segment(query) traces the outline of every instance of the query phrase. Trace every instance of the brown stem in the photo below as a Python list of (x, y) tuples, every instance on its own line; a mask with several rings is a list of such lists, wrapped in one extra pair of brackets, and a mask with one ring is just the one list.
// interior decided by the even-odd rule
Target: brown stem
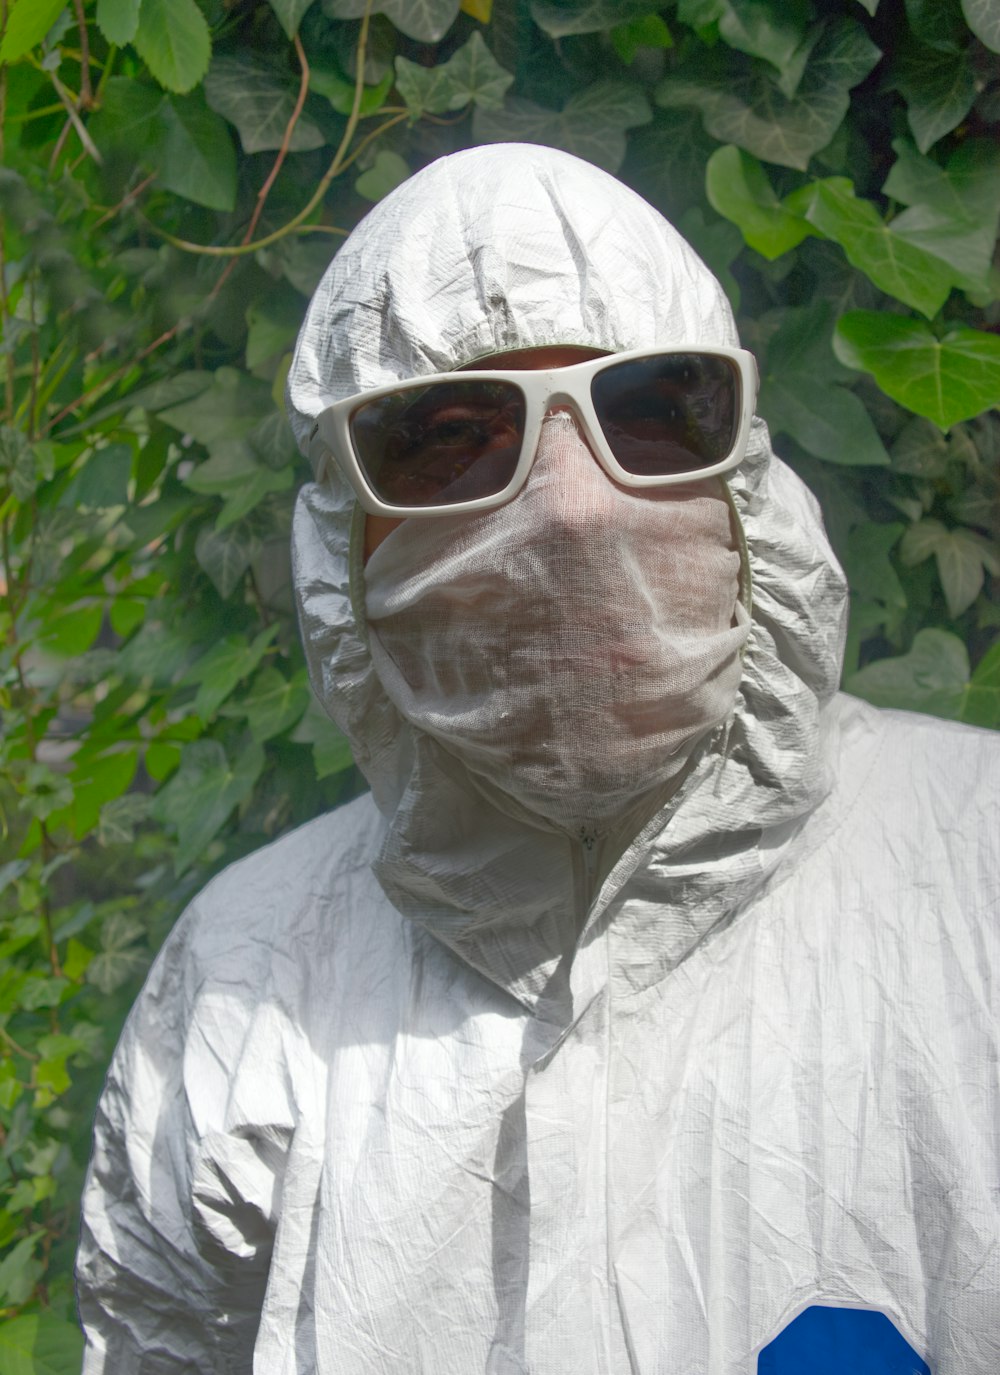
[(129, 359), (119, 368), (93, 385), (65, 407), (42, 427), (42, 434), (47, 433), (58, 423), (94, 394), (111, 386), (131, 369), (172, 338), (180, 331), (181, 327), (190, 324), (188, 320), (182, 320), (166, 331), (134, 357)]
[[(289, 150), (295, 127), (301, 114), (308, 91), (310, 70), (307, 58), (300, 37), (296, 32), (294, 43), (301, 70), (300, 86), (298, 96), (284, 133), (276, 158), (268, 176), (258, 192), (257, 201), (246, 231), (241, 241), (241, 247), (250, 243), (264, 208), (266, 201)], [(216, 297), (234, 269), (237, 260), (235, 256), (228, 261), (210, 293), (211, 298)]]
[[(6, 217), (0, 214), (0, 322), (4, 336), (8, 338), (8, 327), (9, 315), (6, 282)], [(5, 372), (5, 418), (12, 421), (15, 402), (15, 363), (13, 347), (7, 354)], [(4, 156), (4, 133), (6, 117), (7, 68), (4, 64), (0, 69), (0, 164)], [(8, 5), (6, 0), (0, 0), (0, 35), (6, 30)]]
[(471, 107), (468, 106), (457, 115), (448, 118), (425, 112), (422, 117), (431, 123), (442, 126), (449, 126), (458, 124), (467, 118)]
[(67, 111), (68, 116), (81, 141), (83, 146), (94, 161), (99, 165), (103, 165), (103, 159), (82, 121), (70, 93), (54, 72), (50, 72), (49, 77), (59, 97)]
[(88, 109), (92, 108), (93, 101), (89, 65), (90, 61), (89, 46), (89, 40), (83, 6), (83, 0), (74, 0), (75, 9), (80, 40), (81, 81), (80, 96), (80, 104), (82, 108)]
[(95, 223), (91, 228), (92, 233), (123, 210), (128, 204), (139, 196), (157, 177), (155, 172), (148, 175), (123, 197), (118, 204), (105, 212)]
[[(35, 434), (37, 397), (40, 363), (37, 328), (33, 328), (31, 335), (31, 368), (27, 426), (28, 438), (34, 440)], [(36, 276), (32, 272), (29, 277), (29, 308), (32, 325), (36, 323)]]
[[(62, 970), (54, 937), (50, 904), (47, 896), (44, 896), (41, 907), (41, 914), (50, 965), (54, 977), (58, 978), (62, 976)], [(44, 821), (39, 822), (42, 839), (42, 852), (43, 862), (46, 866), (53, 857), (55, 849)], [(58, 1018), (53, 1007), (53, 1030), (58, 1030)]]
[(377, 139), (390, 128), (409, 118), (409, 112), (405, 110), (386, 120), (362, 139), (356, 146), (349, 157), (344, 162), (340, 171), (344, 171), (354, 163), (367, 146)]
[[(13, 586), (14, 580), (14, 572), (10, 555), (10, 532), (6, 514), (0, 524), (0, 551), (3, 561), (3, 597), (7, 604), (10, 623), (7, 633), (7, 643), (13, 647), (16, 643), (16, 623), (19, 609)], [(15, 653), (14, 665), (20, 677), (20, 667), (19, 658)], [(30, 732), (32, 723), (29, 719), (28, 726)]]
[(348, 148), (360, 118), (360, 108), (364, 87), (364, 66), (372, 0), (368, 0), (360, 28), (357, 52), (357, 71), (352, 107), (344, 134), (331, 162), (310, 199), (300, 212), (278, 230), (253, 242), (244, 242), (237, 246), (206, 246), (178, 238), (148, 221), (149, 227), (161, 238), (184, 251), (213, 257), (234, 257), (243, 256), (275, 243), (297, 229), (322, 201), (331, 183), (343, 169)]
[[(6, 218), (0, 213), (0, 324), (4, 336), (8, 338), (9, 318), (8, 301), (6, 287)], [(15, 406), (15, 360), (13, 346), (7, 353), (5, 373), (5, 401), (4, 414), (7, 421), (12, 420)]]
[(37, 1062), (40, 1057), (35, 1053), (31, 1052), (19, 1045), (4, 1027), (0, 1027), (0, 1036), (13, 1051), (17, 1054), (31, 1062)]
[(64, 123), (53, 149), (49, 162), (49, 172), (52, 174), (65, 147), (69, 134), (73, 127), (72, 120), (68, 118)]
[(298, 96), (283, 137), (277, 156), (269, 174), (258, 194), (257, 203), (242, 242), (244, 246), (249, 244), (264, 207), (267, 198), (273, 186), (279, 171), (289, 151), (294, 130), (302, 111), (308, 91), (310, 71), (308, 61), (299, 34), (295, 33), (294, 44), (301, 68), (301, 78)]
[[(18, 605), (14, 593), (14, 579), (10, 551), (8, 522), (5, 518), (0, 524), (0, 538), (3, 558), (4, 578), (4, 592), (8, 605), (10, 620), (8, 639), (21, 698), (25, 708), (26, 742), (30, 760), (37, 763), (38, 737), (36, 729), (36, 714), (31, 704), (32, 691), (25, 676), (22, 661), (23, 646), (17, 643), (17, 625)], [(61, 977), (62, 971), (54, 938), (50, 905), (47, 896), (42, 901), (41, 914), (48, 958), (54, 977)], [(43, 863), (47, 864), (52, 859), (55, 848), (44, 821), (39, 820), (41, 834)], [(30, 573), (30, 563), (20, 570), (22, 601), (26, 597)], [(31, 1059), (37, 1058), (17, 1045), (2, 1026), (0, 1034), (20, 1053)]]

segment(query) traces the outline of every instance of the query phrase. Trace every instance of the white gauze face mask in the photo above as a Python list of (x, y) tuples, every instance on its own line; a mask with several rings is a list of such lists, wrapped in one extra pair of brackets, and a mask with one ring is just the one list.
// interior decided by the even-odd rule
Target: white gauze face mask
[(366, 607), (374, 665), (385, 690), (403, 716), (454, 754), (488, 790), (498, 789), (522, 809), (570, 833), (606, 830), (645, 796), (662, 790), (681, 772), (694, 745), (727, 716), (735, 700), (749, 620), (739, 600), (740, 557), (732, 533), (730, 509), (717, 480), (639, 492), (615, 486), (599, 466), (569, 413), (547, 416), (528, 483), (516, 499), (488, 513), (406, 521), (375, 550), (365, 567)]

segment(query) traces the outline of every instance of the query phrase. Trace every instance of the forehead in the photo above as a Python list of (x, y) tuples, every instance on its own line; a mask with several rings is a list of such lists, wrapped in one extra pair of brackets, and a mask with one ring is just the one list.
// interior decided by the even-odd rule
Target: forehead
[(553, 345), (504, 351), (480, 357), (460, 367), (459, 371), (500, 369), (523, 370), (541, 370), (565, 367), (607, 355), (608, 350), (571, 345)]

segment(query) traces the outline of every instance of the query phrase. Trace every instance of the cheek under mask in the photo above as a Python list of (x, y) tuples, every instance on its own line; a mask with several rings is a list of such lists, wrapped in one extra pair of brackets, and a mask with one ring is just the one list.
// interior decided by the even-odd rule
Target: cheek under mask
[(486, 514), (406, 521), (376, 549), (365, 568), (366, 608), (374, 666), (387, 693), (403, 716), (459, 757), (472, 774), (542, 820), (574, 834), (605, 831), (648, 794), (661, 791), (681, 773), (694, 745), (727, 717), (735, 699), (749, 620), (738, 600), (740, 559), (733, 539), (729, 506), (716, 485), (707, 482), (643, 492), (617, 488), (597, 464), (569, 414), (548, 417), (528, 484), (516, 499)]

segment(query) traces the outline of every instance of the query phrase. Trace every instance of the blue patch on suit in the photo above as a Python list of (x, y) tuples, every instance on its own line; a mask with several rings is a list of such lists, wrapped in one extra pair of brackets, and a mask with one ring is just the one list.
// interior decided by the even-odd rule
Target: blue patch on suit
[(917, 1354), (886, 1315), (876, 1311), (814, 1305), (803, 1311), (758, 1355), (757, 1375), (931, 1375), (929, 1367)]

